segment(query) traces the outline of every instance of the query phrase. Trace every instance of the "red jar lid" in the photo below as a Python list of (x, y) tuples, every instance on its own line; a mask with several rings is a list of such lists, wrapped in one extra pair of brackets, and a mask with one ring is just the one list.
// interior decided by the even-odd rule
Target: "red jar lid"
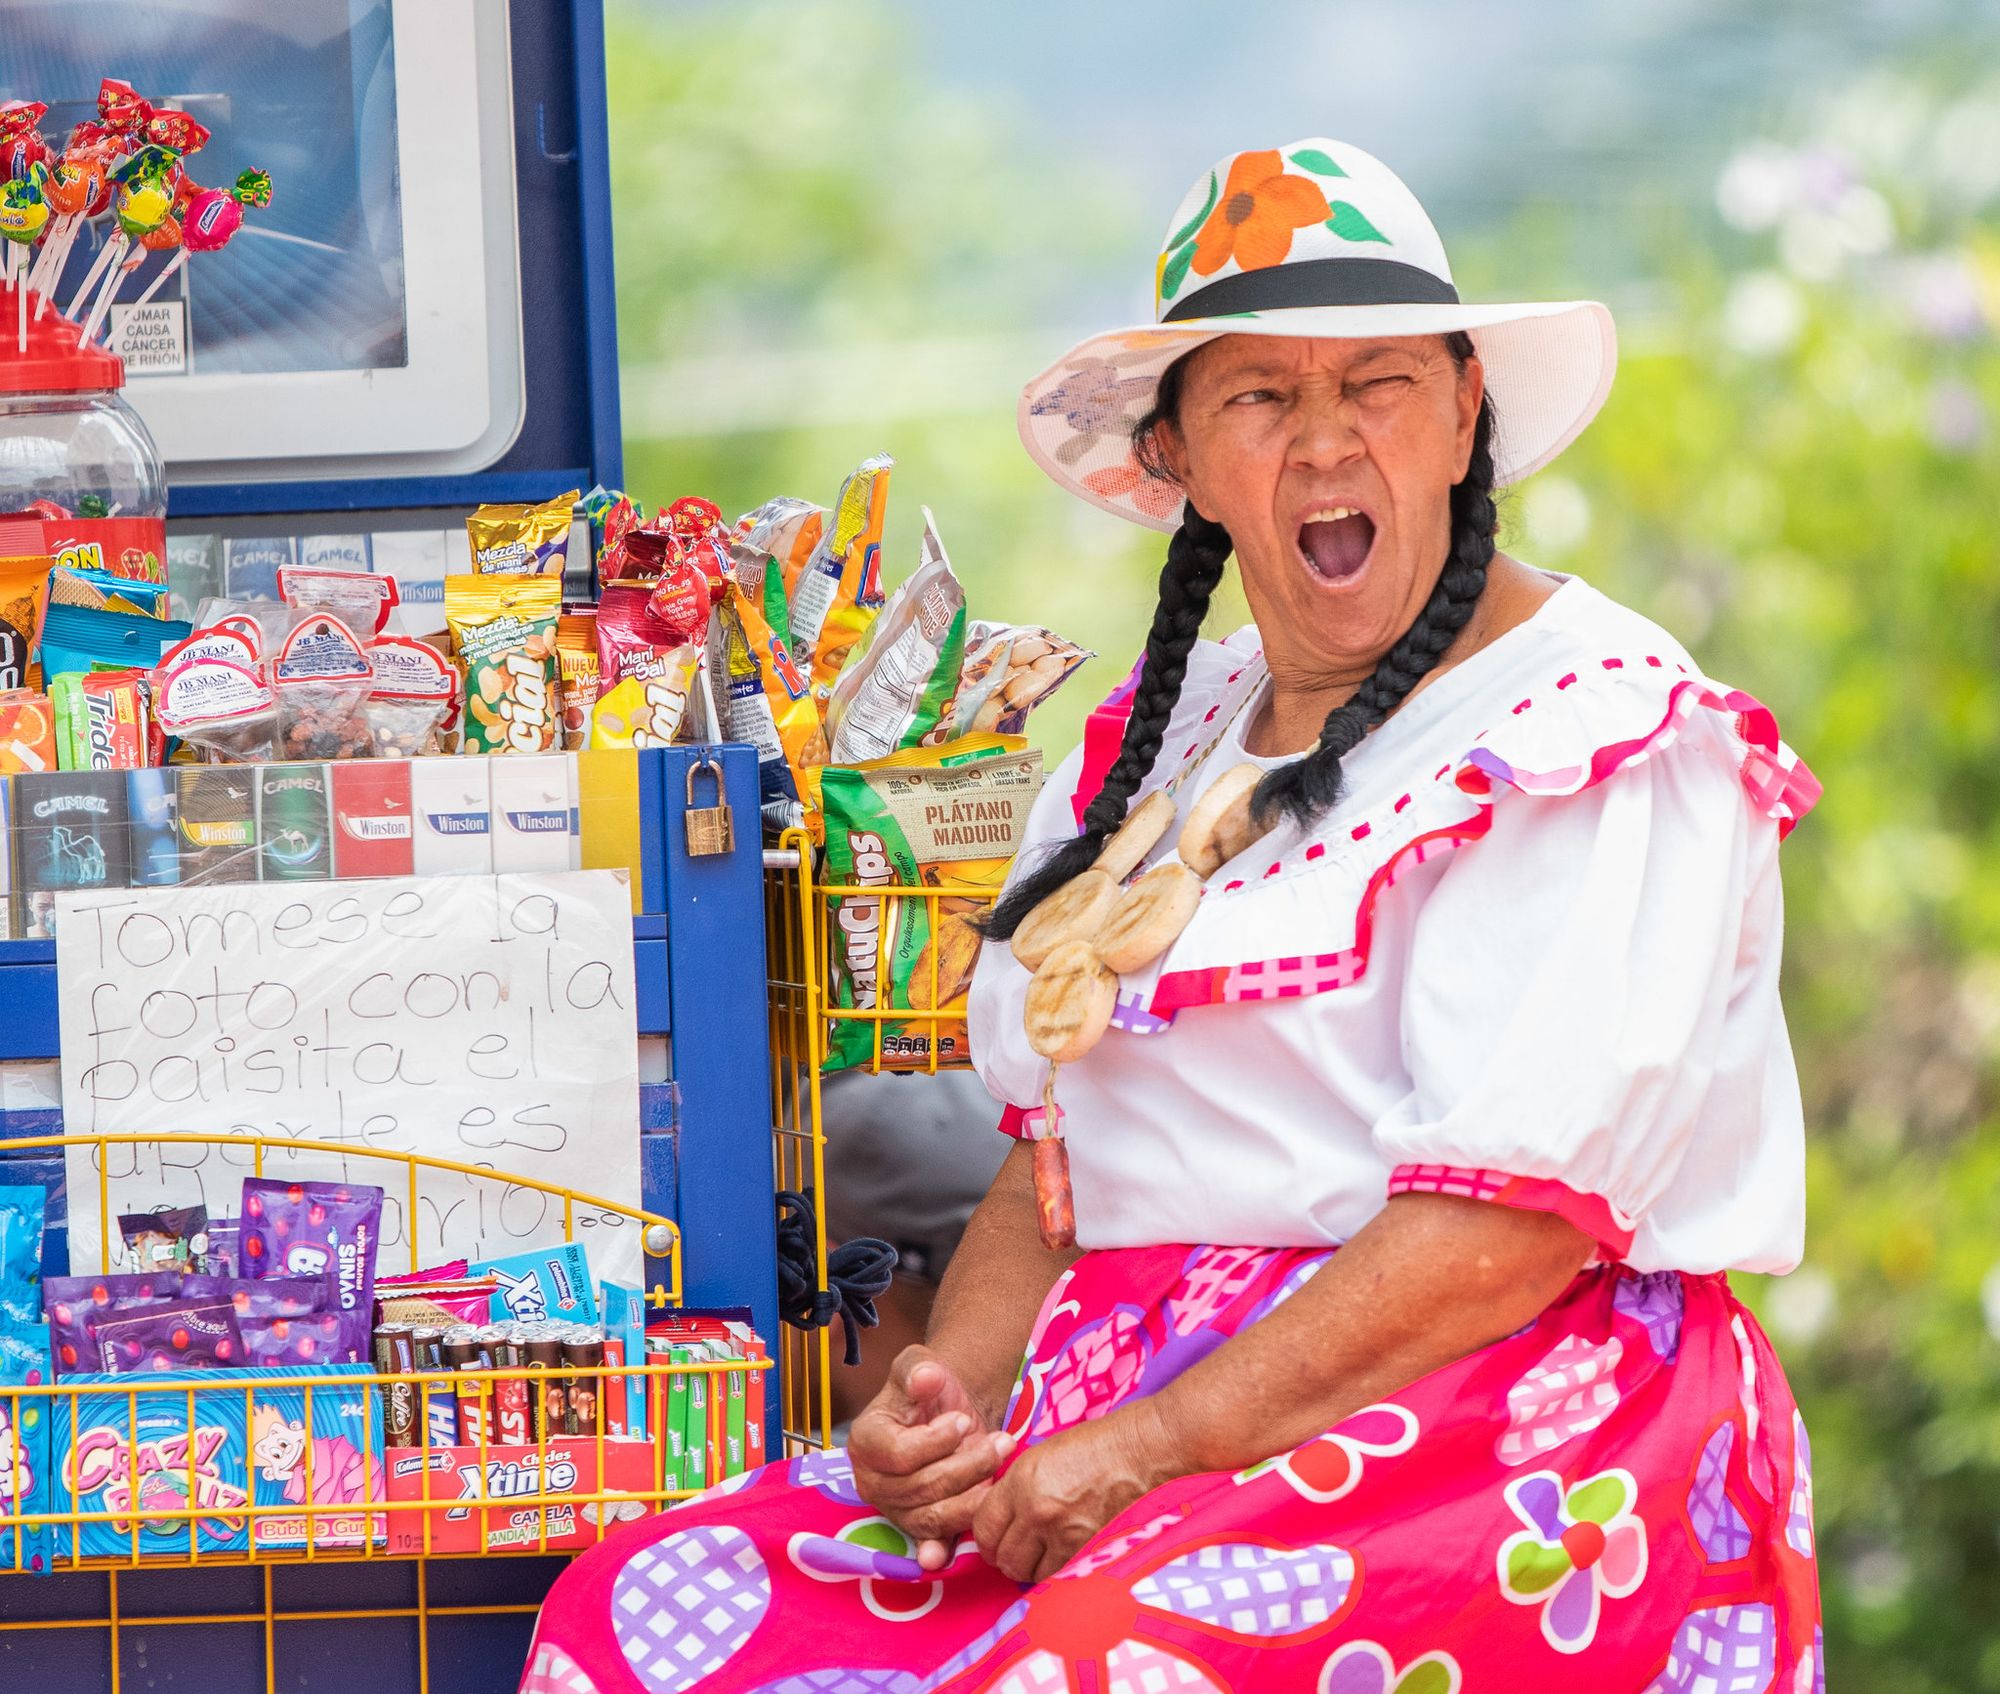
[(28, 302), (27, 352), (19, 352), (17, 308), (13, 290), (0, 285), (0, 394), (63, 392), (118, 389), (124, 385), (123, 361), (100, 345), (79, 347), (79, 326), (52, 308), (34, 322), (35, 297)]

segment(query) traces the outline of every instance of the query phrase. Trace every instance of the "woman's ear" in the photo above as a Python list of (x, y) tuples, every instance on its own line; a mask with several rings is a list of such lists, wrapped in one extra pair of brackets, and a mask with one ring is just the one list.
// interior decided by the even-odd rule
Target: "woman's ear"
[(1462, 481), (1468, 472), (1479, 413), (1484, 397), (1484, 377), (1483, 364), (1475, 353), (1457, 372), (1456, 400), (1457, 408), (1456, 452), (1456, 473), (1453, 481)]

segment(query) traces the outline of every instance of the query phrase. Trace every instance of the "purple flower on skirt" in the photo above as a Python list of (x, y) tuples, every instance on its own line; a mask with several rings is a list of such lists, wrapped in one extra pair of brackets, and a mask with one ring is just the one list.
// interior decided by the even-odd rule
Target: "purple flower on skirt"
[(648, 1694), (681, 1694), (716, 1672), (748, 1642), (769, 1609), (772, 1591), (770, 1574), (749, 1533), (729, 1525), (708, 1524), (670, 1535), (634, 1554), (621, 1569), (612, 1589), (611, 1612), (614, 1636), (634, 1676)]
[(1759, 1603), (1696, 1611), (1685, 1619), (1671, 1649), (1665, 1669), (1644, 1694), (1766, 1694), (1776, 1670), (1775, 1616), (1771, 1606)]
[(1666, 1363), (1673, 1363), (1677, 1356), (1685, 1308), (1685, 1295), (1679, 1274), (1671, 1271), (1622, 1275), (1613, 1291), (1613, 1309), (1643, 1326), (1656, 1356)]
[(1735, 1438), (1735, 1424), (1726, 1421), (1713, 1432), (1704, 1448), (1688, 1496), (1687, 1511), (1697, 1539), (1712, 1562), (1726, 1562), (1747, 1556), (1752, 1542), (1748, 1524), (1726, 1491), (1726, 1474)]

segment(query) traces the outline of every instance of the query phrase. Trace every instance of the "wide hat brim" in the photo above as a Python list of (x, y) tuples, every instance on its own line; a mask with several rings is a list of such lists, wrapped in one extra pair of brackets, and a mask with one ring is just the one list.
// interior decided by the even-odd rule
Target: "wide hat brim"
[(1058, 483), (1110, 513), (1167, 533), (1179, 525), (1183, 498), (1179, 487), (1148, 475), (1133, 456), (1131, 428), (1152, 407), (1160, 376), (1176, 358), (1221, 335), (1244, 334), (1307, 338), (1374, 338), (1467, 331), (1474, 342), (1497, 419), (1493, 448), (1498, 484), (1514, 483), (1548, 464), (1579, 435), (1606, 401), (1616, 368), (1616, 330), (1608, 308), (1595, 300), (1496, 304), (1414, 303), (1299, 307), (1137, 326), (1090, 337), (1026, 385), (1017, 412), (1019, 434), (1030, 456)]

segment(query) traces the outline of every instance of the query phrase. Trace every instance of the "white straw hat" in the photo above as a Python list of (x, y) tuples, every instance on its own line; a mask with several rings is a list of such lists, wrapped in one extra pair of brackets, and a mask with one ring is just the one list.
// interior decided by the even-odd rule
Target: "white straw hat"
[(1155, 267), (1155, 323), (1100, 334), (1079, 344), (1025, 387), (1018, 409), (1018, 429), (1031, 456), (1059, 483), (1107, 511), (1167, 532), (1180, 522), (1181, 489), (1148, 474), (1132, 453), (1131, 425), (1151, 408), (1161, 373), (1182, 354), (1223, 334), (1251, 334), (1309, 338), (1382, 337), (1467, 331), (1476, 345), (1498, 421), (1493, 446), (1498, 483), (1515, 482), (1552, 461), (1589, 423), (1609, 393), (1616, 362), (1616, 335), (1608, 308), (1595, 301), (1471, 304), (1460, 302), (1442, 242), (1420, 202), (1390, 169), (1357, 146), (1313, 137), (1281, 148), (1237, 153), (1218, 162), (1183, 198)]

